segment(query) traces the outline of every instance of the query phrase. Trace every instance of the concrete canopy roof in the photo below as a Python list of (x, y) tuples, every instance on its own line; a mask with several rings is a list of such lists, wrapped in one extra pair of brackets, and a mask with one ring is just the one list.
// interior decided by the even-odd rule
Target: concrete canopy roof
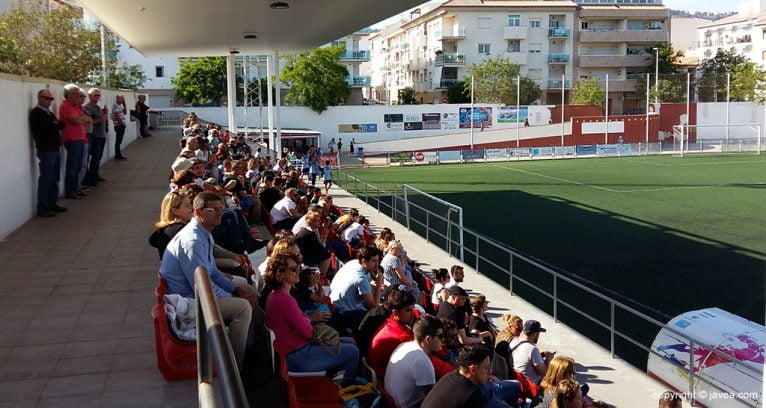
[[(275, 49), (282, 53), (292, 53), (308, 50), (335, 40), (420, 4), (424, 0), (283, 0), (290, 5), (288, 9), (271, 9), (270, 4), (277, 0), (162, 0), (158, 1), (136, 0), (106, 1), (100, 0), (78, 0), (83, 6), (109, 28), (146, 56), (171, 54), (187, 56), (204, 56), (227, 55), (232, 48), (244, 54), (253, 55), (271, 54)], [(254, 33), (257, 39), (244, 39), (245, 33)]]

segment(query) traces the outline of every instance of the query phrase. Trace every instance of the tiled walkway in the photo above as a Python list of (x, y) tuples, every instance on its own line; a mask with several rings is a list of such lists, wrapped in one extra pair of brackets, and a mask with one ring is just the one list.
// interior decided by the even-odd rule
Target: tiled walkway
[(153, 224), (158, 216), (161, 199), (167, 190), (167, 175), (178, 144), (174, 132), (155, 132), (156, 137), (136, 141), (125, 149), (126, 161), (110, 161), (102, 168), (102, 176), (109, 180), (93, 189), (85, 199), (59, 201), (70, 210), (53, 218), (33, 218), (0, 243), (0, 407), (173, 407), (197, 406), (196, 381), (166, 382), (157, 369), (154, 348), (153, 326), (150, 311), (154, 301), (153, 290), (157, 283), (158, 253), (146, 243)]

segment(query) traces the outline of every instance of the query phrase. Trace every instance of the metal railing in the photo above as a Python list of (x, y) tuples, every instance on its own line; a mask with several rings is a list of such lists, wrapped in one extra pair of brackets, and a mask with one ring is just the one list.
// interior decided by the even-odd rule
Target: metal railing
[(212, 360), (215, 356), (216, 369), (221, 396), (225, 407), (249, 407), (248, 402), (228, 336), (225, 329), (206, 268), (200, 266), (195, 269), (194, 278), (195, 288), (197, 351), (198, 383), (198, 394), (200, 407), (216, 407), (212, 382), (213, 378)]
[[(620, 339), (650, 354), (657, 356), (685, 373), (689, 380), (688, 391), (693, 407), (695, 403), (695, 384), (701, 382), (751, 407), (759, 406), (737, 395), (738, 390), (726, 388), (695, 372), (695, 365), (702, 371), (703, 361), (695, 361), (695, 348), (703, 347), (710, 356), (714, 355), (748, 372), (755, 378), (762, 378), (763, 373), (740, 363), (736, 358), (716, 349), (715, 345), (703, 344), (675, 328), (594, 289), (595, 285), (528, 255), (476, 232), (415, 203), (409, 202), (395, 191), (388, 191), (337, 168), (340, 177), (332, 178), (347, 191), (409, 230), (422, 236), (431, 244), (435, 235), (446, 241), (446, 251), (450, 254), (464, 253), (473, 258), (475, 272), (482, 273), (482, 265), (493, 267), (508, 277), (508, 291), (513, 297), (515, 285), (521, 284), (549, 300), (554, 321), (559, 323), (560, 306), (608, 331), (611, 358), (617, 358), (616, 341)], [(632, 336), (617, 328), (617, 315), (629, 313), (631, 321), (624, 327), (631, 328), (638, 324), (649, 324), (657, 328), (656, 333), (663, 329), (688, 342), (689, 356), (688, 367), (669, 359)], [(563, 299), (562, 288), (565, 284), (590, 296), (589, 305), (595, 298), (608, 307), (608, 323)], [(552, 286), (547, 289), (535, 284), (530, 276), (545, 274), (551, 278)], [(431, 219), (436, 219), (449, 226), (445, 234), (431, 228)], [(524, 264), (533, 267), (535, 273), (523, 278), (517, 272)], [(425, 221), (411, 216), (413, 208), (426, 214)], [(464, 244), (454, 241), (452, 229), (459, 230)], [(507, 259), (507, 264), (500, 264), (499, 259)], [(465, 258), (460, 260), (467, 263)]]

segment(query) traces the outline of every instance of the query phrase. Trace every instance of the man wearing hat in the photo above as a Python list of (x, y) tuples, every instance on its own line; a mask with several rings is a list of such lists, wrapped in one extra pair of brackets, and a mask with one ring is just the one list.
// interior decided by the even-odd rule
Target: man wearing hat
[(555, 354), (555, 352), (540, 352), (536, 344), (537, 344), (541, 332), (546, 332), (546, 329), (542, 327), (540, 322), (536, 320), (526, 320), (523, 326), (523, 330), (521, 336), (511, 341), (509, 345), (512, 353), (515, 370), (524, 374), (528, 379), (536, 384), (540, 384), (541, 379), (546, 373), (548, 364)]
[(437, 318), (444, 318), (454, 321), (458, 329), (458, 336), (459, 340), (462, 345), (476, 344), (483, 343), (482, 337), (490, 333), (480, 333), (479, 337), (469, 337), (467, 334), (466, 315), (464, 307), (467, 297), (467, 292), (459, 286), (453, 286), (448, 289), (449, 296), (446, 302), (441, 302), (437, 314)]

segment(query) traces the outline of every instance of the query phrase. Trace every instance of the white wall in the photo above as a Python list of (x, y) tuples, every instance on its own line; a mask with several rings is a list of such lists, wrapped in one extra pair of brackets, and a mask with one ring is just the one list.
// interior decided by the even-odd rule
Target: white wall
[[(761, 125), (761, 136), (766, 138), (766, 126), (764, 126), (764, 106), (746, 102), (731, 102), (729, 109), (729, 125), (740, 125), (757, 123)], [(697, 103), (697, 121), (698, 125), (719, 125), (726, 124), (726, 102), (719, 102), (717, 103)], [(697, 135), (702, 139), (714, 139), (719, 140), (725, 138), (726, 126), (716, 126), (714, 127), (699, 127)], [(755, 132), (744, 126), (729, 126), (729, 138), (755, 138)]]
[[(0, 123), (4, 124), (1, 138), (3, 147), (0, 152), (0, 190), (6, 193), (0, 195), (0, 237), (6, 236), (34, 216), (36, 209), (37, 161), (27, 119), (29, 110), (37, 104), (36, 94), (40, 89), (49, 87), (56, 99), (52, 107), (53, 112), (58, 112), (59, 105), (63, 99), (63, 82), (51, 80), (30, 78), (4, 74), (0, 74), (0, 95), (3, 95), (3, 107), (0, 111)], [(102, 89), (102, 104), (107, 103), (110, 109), (117, 93), (122, 93), (126, 99), (126, 104), (129, 109), (135, 105), (135, 93), (106, 89)], [(114, 157), (114, 132), (111, 125), (102, 163)], [(137, 129), (135, 122), (130, 122), (126, 131), (122, 147), (124, 148), (136, 139)], [(65, 154), (62, 147), (62, 167), (59, 191), (63, 192)]]

